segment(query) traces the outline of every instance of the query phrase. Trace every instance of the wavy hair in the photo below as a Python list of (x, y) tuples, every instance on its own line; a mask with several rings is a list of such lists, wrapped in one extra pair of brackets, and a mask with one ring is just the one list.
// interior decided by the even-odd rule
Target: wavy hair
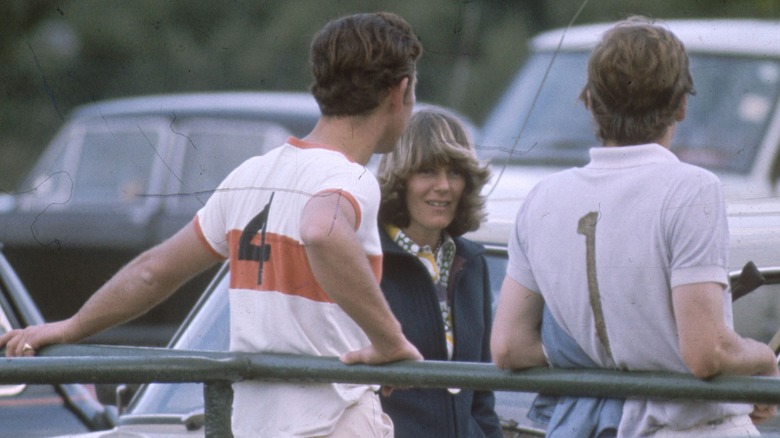
[(409, 24), (401, 17), (391, 13), (380, 12), (349, 15), (327, 23), (313, 40), (310, 49), (310, 64), (314, 80), (310, 88), (324, 116), (358, 116), (367, 114), (376, 108), (392, 87), (408, 77), (411, 85), (415, 82), (416, 62), (422, 53), (422, 45)]
[(591, 54), (588, 65), (588, 80), (579, 98), (589, 107), (596, 123), (596, 134), (603, 141), (612, 140), (621, 145), (641, 144), (656, 141), (662, 137), (668, 127), (674, 123), (677, 111), (681, 108), (685, 94), (694, 94), (693, 80), (689, 70), (689, 60), (682, 42), (667, 28), (654, 24), (644, 17), (633, 16), (617, 24), (605, 33), (601, 41)]
[(458, 236), (478, 228), (486, 216), (484, 210), (485, 200), (481, 192), (490, 176), (490, 170), (477, 159), (473, 143), (462, 122), (455, 116), (444, 109), (432, 107), (421, 110), (413, 114), (395, 150), (382, 156), (377, 173), (382, 195), (379, 211), (379, 222), (383, 224), (391, 224), (401, 228), (408, 227), (411, 219), (406, 200), (406, 183), (413, 174), (421, 169), (446, 165), (459, 171), (465, 176), (465, 187), (452, 222), (445, 230), (452, 236)]

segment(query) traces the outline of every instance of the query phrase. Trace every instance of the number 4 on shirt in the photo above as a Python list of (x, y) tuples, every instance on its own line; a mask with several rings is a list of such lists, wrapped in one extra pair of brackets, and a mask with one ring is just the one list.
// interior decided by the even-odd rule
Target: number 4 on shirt
[[(247, 225), (243, 230), (239, 241), (238, 254), (238, 260), (249, 260), (259, 262), (258, 270), (257, 285), (262, 284), (263, 266), (264, 262), (269, 260), (271, 251), (271, 246), (266, 244), (266, 228), (268, 216), (274, 193), (271, 193), (270, 199), (262, 211), (255, 216)], [(253, 238), (260, 231), (261, 243), (259, 246), (252, 243)]]

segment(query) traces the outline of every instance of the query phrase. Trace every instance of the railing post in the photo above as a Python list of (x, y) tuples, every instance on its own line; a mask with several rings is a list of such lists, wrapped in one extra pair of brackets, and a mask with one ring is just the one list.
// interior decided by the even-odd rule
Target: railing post
[(204, 392), (205, 438), (232, 438), (231, 417), (233, 396), (232, 383), (229, 381), (217, 380), (219, 381), (208, 381), (204, 382)]

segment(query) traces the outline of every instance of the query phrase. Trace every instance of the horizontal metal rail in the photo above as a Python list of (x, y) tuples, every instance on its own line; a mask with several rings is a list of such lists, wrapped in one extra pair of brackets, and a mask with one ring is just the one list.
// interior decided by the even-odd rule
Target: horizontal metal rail
[[(627, 372), (593, 369), (570, 370), (538, 368), (513, 372), (501, 370), (491, 364), (426, 361), (396, 363), (378, 366), (362, 365), (344, 365), (336, 358), (331, 358), (278, 354), (255, 354), (172, 350), (168, 349), (79, 345), (58, 345), (45, 348), (34, 358), (3, 358), (0, 362), (0, 384), (91, 383), (169, 383), (204, 382), (206, 403), (206, 437), (230, 436), (229, 411), (230, 383), (248, 379), (275, 381), (332, 382), (374, 384), (401, 387), (452, 388), (536, 392), (552, 395), (629, 398), (695, 399), (704, 400), (780, 404), (780, 378), (723, 376), (704, 381), (685, 374), (662, 372)], [(215, 402), (212, 396), (223, 400)]]
[(158, 348), (119, 347), (79, 345), (59, 345), (43, 348), (35, 358), (3, 358), (0, 362), (0, 384), (41, 383), (92, 383), (199, 382), (221, 380), (233, 382), (248, 379), (276, 381), (333, 382), (375, 384), (403, 387), (486, 389), (527, 392), (541, 392), (552, 395), (693, 399), (780, 404), (780, 378), (736, 376), (721, 376), (705, 381), (686, 374), (663, 372), (627, 372), (596, 369), (557, 369), (537, 368), (513, 372), (501, 370), (491, 364), (477, 363), (426, 361), (413, 362), (409, 361), (377, 366), (365, 365), (344, 365), (336, 358), (278, 354), (183, 351)]

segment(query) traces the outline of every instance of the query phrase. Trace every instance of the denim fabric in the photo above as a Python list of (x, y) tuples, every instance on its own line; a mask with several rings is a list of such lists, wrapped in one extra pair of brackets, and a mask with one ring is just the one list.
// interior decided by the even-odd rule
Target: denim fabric
[[(536, 397), (527, 418), (547, 425), (546, 437), (551, 438), (587, 437), (602, 438), (615, 436), (622, 416), (623, 400), (618, 399), (554, 396), (546, 396), (541, 394)], [(543, 342), (551, 365), (560, 368), (598, 368), (597, 364), (592, 361), (571, 336), (562, 329), (545, 305), (543, 313), (541, 332)]]

